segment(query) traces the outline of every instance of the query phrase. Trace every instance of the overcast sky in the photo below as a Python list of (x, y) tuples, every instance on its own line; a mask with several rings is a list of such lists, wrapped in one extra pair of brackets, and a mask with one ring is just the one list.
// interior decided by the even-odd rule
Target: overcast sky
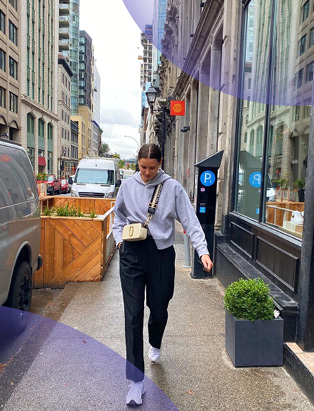
[(122, 137), (126, 135), (134, 137), (139, 143), (139, 135), (138, 131), (141, 118), (140, 60), (136, 57), (142, 54), (142, 47), (140, 41), (141, 32), (126, 8), (122, 0), (111, 1), (107, 0), (80, 0), (80, 29), (85, 31), (92, 37), (97, 67), (101, 77), (101, 127), (103, 131), (102, 141), (109, 145), (112, 152), (118, 152), (122, 158), (133, 157), (137, 151), (137, 143), (130, 138)]

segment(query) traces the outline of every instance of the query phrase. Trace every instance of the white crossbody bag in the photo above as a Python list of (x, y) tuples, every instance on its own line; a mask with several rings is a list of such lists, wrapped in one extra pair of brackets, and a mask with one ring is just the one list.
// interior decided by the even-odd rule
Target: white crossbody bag
[(158, 203), (162, 188), (163, 184), (164, 183), (160, 183), (160, 184), (156, 186), (150, 203), (149, 204), (146, 222), (144, 224), (140, 223), (135, 223), (124, 226), (122, 236), (123, 241), (130, 241), (128, 242), (137, 241), (141, 241), (147, 239), (147, 229), (149, 222), (152, 218), (157, 208)]

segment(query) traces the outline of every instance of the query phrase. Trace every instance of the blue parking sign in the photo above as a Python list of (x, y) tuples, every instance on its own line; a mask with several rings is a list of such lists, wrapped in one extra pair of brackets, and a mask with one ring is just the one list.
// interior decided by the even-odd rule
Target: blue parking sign
[(249, 177), (249, 183), (252, 187), (259, 188), (261, 187), (262, 173), (260, 172), (253, 172)]
[(207, 187), (212, 186), (215, 182), (216, 178), (214, 173), (211, 171), (205, 171), (201, 174), (200, 179), (201, 183), (205, 186)]

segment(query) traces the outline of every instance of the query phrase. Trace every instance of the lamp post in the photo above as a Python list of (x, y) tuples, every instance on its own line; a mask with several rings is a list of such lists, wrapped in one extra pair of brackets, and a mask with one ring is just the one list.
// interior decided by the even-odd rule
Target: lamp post
[(132, 137), (133, 136), (124, 135), (124, 137), (133, 139), (136, 143), (137, 144), (138, 152), (140, 148), (139, 146), (139, 143), (136, 138)]
[(132, 137), (133, 136), (124, 135), (124, 137), (133, 139), (136, 142), (137, 146), (138, 151), (137, 149), (136, 164), (136, 171), (139, 171), (138, 162), (138, 153), (140, 148), (139, 143), (136, 138)]
[[(166, 106), (162, 106), (162, 139), (161, 145), (162, 161), (161, 168), (164, 169), (164, 150), (166, 135)], [(151, 111), (151, 113), (156, 112), (160, 112), (161, 110), (154, 110), (153, 107), (156, 100), (158, 93), (157, 91), (153, 86), (149, 87), (146, 93), (147, 101), (150, 107)]]

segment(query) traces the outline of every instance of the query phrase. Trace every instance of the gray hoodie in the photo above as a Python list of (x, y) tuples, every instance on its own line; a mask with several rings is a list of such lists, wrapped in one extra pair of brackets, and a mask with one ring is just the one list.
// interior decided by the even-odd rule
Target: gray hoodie
[(124, 181), (119, 190), (114, 208), (115, 214), (113, 228), (113, 233), (116, 243), (122, 242), (122, 232), (125, 225), (139, 222), (144, 223), (147, 218), (147, 214), (148, 206), (153, 194), (155, 186), (162, 182), (164, 182), (157, 209), (148, 226), (148, 232), (153, 238), (159, 250), (164, 249), (173, 245), (175, 236), (175, 219), (179, 221), (188, 235), (193, 246), (200, 256), (205, 254), (209, 254), (204, 233), (186, 192), (180, 183), (173, 179), (163, 171), (161, 169), (152, 180), (145, 184), (141, 177), (139, 172), (135, 173), (132, 177)]

